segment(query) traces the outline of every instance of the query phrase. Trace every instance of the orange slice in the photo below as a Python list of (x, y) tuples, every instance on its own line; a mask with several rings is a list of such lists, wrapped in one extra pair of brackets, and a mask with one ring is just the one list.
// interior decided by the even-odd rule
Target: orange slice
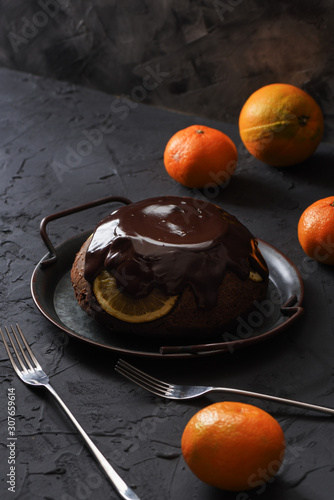
[(258, 272), (251, 269), (249, 275), (249, 279), (253, 281), (254, 282), (261, 282), (264, 280)]
[(93, 290), (97, 300), (103, 309), (112, 316), (120, 320), (131, 323), (142, 323), (152, 321), (166, 315), (173, 307), (177, 300), (178, 296), (168, 296), (156, 288), (146, 296), (138, 298), (133, 298), (122, 293), (116, 286), (116, 278), (105, 270), (94, 280), (93, 286)]

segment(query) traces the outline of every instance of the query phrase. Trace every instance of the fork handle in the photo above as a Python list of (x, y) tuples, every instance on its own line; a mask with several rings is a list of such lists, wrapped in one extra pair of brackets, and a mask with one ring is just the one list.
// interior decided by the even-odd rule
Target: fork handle
[(126, 485), (126, 484), (113, 468), (104, 456), (96, 446), (84, 430), (71, 412), (57, 393), (49, 383), (44, 385), (55, 398), (66, 414), (83, 438), (85, 442), (97, 461), (101, 466), (110, 481), (116, 489), (120, 496), (125, 500), (140, 500), (134, 491)]
[(212, 391), (222, 392), (248, 396), (261, 399), (268, 400), (279, 403), (298, 407), (306, 409), (311, 410), (317, 411), (334, 415), (334, 409), (317, 405), (312, 404), (294, 400), (255, 392), (238, 389), (232, 388), (212, 387)]

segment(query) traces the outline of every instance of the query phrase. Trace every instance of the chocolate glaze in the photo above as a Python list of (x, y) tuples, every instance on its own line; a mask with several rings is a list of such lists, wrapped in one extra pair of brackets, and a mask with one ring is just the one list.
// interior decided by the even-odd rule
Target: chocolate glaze
[(251, 267), (265, 278), (269, 275), (267, 266), (258, 249), (256, 239), (236, 218), (212, 203), (186, 197), (164, 196), (144, 200), (119, 208), (100, 222), (94, 233), (86, 254), (85, 265), (85, 279), (92, 284), (94, 280), (104, 269), (115, 276), (117, 285), (123, 293), (136, 297), (147, 295), (155, 286), (161, 289), (168, 295), (179, 295), (186, 286), (191, 286), (200, 307), (212, 307), (215, 303), (219, 287), (222, 282), (226, 268), (232, 270), (243, 280), (248, 278)]

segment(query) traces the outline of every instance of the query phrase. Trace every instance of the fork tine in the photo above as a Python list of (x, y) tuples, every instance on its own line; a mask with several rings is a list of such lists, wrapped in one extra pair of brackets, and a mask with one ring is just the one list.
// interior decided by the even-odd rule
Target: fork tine
[[(14, 325), (10, 325), (11, 330), (16, 340), (16, 342), (27, 365), (30, 370), (34, 369), (33, 368), (29, 360), (26, 355), (19, 338), (13, 326)], [(8, 336), (11, 341), (12, 347), (23, 370), (27, 370), (26, 366), (25, 366), (13, 340), (10, 334), (9, 329), (5, 326), (6, 331)]]
[(156, 389), (145, 381), (141, 381), (139, 378), (132, 374), (131, 375), (127, 372), (122, 369), (122, 368), (119, 367), (114, 369), (121, 374), (126, 378), (137, 385), (150, 392), (157, 396), (164, 397), (165, 393), (165, 391), (160, 389)]
[(135, 374), (148, 382), (150, 382), (154, 384), (158, 387), (165, 390), (169, 388), (170, 384), (160, 380), (140, 370), (129, 363), (121, 359), (120, 359), (116, 365), (128, 370), (129, 371)]
[[(41, 367), (37, 359), (33, 353), (21, 329), (17, 323), (16, 324), (17, 330), (18, 330), (24, 343), (28, 353), (29, 353), (31, 359), (35, 365), (35, 367), (41, 369)], [(29, 362), (26, 356), (25, 355), (24, 351), (21, 347), (21, 349), (25, 358), (31, 369), (32, 369), (32, 367)]]
[[(21, 374), (16, 362), (15, 361), (13, 357), (9, 347), (8, 342), (5, 337), (1, 328), (0, 327), (0, 331), (3, 342), (9, 358), (15, 371), (20, 378)], [(24, 366), (20, 357), (18, 354), (9, 332), (7, 327), (5, 326), (6, 331), (11, 344), (16, 352), (17, 357), (24, 372), (27, 372), (26, 367)]]
[(156, 395), (161, 396), (165, 396), (166, 392), (169, 388), (169, 384), (163, 382), (149, 375), (134, 367), (128, 363), (123, 360), (119, 360), (115, 366), (115, 370), (133, 382)]
[[(30, 370), (31, 372), (35, 368), (42, 369), (30, 348), (27, 342), (23, 333), (18, 324), (16, 324), (16, 328), (19, 333), (17, 333), (13, 325), (10, 325), (10, 329), (6, 326), (4, 327), (8, 337), (9, 343), (5, 340), (5, 335), (1, 332), (2, 337), (8, 355), (12, 364), (16, 366), (16, 371), (18, 374), (19, 368), (15, 361), (10, 349), (10, 345), (13, 350), (20, 365), (23, 372), (26, 373)], [(27, 354), (31, 357), (29, 358)], [(23, 341), (24, 347), (22, 344)], [(32, 365), (35, 364), (35, 367)]]

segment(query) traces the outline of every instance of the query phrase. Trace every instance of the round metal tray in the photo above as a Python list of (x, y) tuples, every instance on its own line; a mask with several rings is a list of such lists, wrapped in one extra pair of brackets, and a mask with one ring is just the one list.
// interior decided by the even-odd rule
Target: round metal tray
[(289, 327), (302, 313), (303, 287), (302, 279), (295, 265), (281, 252), (266, 242), (259, 240), (259, 247), (269, 267), (269, 284), (267, 298), (260, 304), (256, 304), (255, 309), (244, 319), (239, 321), (233, 330), (221, 332), (219, 342), (191, 345), (167, 345), (161, 346), (161, 342), (148, 339), (128, 337), (109, 330), (98, 324), (82, 310), (76, 301), (70, 279), (70, 272), (76, 253), (92, 231), (77, 235), (56, 247), (52, 246), (51, 259), (50, 253), (44, 256), (34, 270), (31, 280), (31, 291), (34, 302), (43, 315), (56, 326), (70, 335), (82, 341), (119, 353), (150, 357), (186, 357), (215, 354), (225, 352), (231, 352), (236, 349), (243, 348), (268, 339)]

